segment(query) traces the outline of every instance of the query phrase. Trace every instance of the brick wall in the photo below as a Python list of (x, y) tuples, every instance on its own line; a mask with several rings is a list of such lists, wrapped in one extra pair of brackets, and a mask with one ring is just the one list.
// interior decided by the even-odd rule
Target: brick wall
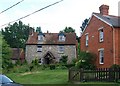
[[(81, 40), (81, 50), (83, 51), (87, 51), (95, 54), (96, 56), (96, 63), (95, 63), (98, 68), (102, 68), (109, 67), (113, 64), (113, 51), (114, 53), (113, 48), (113, 29), (108, 25), (100, 20), (93, 16), (92, 16), (91, 20), (88, 25), (86, 29), (83, 33), (80, 40)], [(102, 48), (104, 48), (104, 64), (99, 64), (99, 52), (98, 50)], [(101, 44), (99, 41), (99, 31), (98, 29), (100, 28), (103, 27), (104, 36), (104, 40)], [(89, 38), (88, 47), (85, 46), (85, 34), (88, 33)]]
[(114, 37), (115, 43), (115, 58), (116, 56), (115, 61), (116, 64), (120, 64), (120, 28), (116, 28), (114, 29), (115, 33), (115, 39)]

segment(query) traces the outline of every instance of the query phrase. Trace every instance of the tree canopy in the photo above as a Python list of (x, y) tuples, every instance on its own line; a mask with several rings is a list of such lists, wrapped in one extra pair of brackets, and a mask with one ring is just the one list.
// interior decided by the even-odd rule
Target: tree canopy
[[(0, 33), (0, 43), (3, 43), (1, 44), (0, 45), (1, 48), (2, 46), (1, 50), (2, 48), (2, 55), (0, 57), (0, 61), (2, 62), (2, 68), (6, 68), (10, 67), (12, 63), (11, 60), (12, 50), (11, 49), (5, 40), (4, 40), (2, 35)], [(1, 61), (1, 60), (2, 60), (3, 61)]]
[(30, 29), (29, 25), (26, 25), (22, 23), (22, 21), (17, 22), (19, 23), (16, 22), (12, 25), (8, 25), (8, 26), (4, 28), (4, 31), (2, 28), (2, 35), (4, 35), (4, 38), (10, 46), (10, 47), (15, 48), (19, 48), (17, 47), (21, 48), (25, 48), (25, 43), (28, 38), (29, 34), (29, 27)]
[(71, 27), (65, 27), (65, 29), (59, 32), (71, 33), (69, 32), (76, 32), (74, 31), (76, 30)]
[(81, 27), (80, 25), (81, 30), (83, 31), (85, 28), (89, 20), (89, 19), (86, 18), (83, 22)]

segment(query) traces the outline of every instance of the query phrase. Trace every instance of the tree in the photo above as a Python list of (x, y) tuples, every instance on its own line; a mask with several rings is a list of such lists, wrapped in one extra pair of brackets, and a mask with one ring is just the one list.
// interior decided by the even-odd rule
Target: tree
[(71, 33), (69, 32), (73, 33), (76, 31), (71, 27), (65, 27), (65, 29), (59, 32)]
[(19, 23), (16, 22), (12, 25), (8, 25), (8, 26), (4, 28), (4, 31), (2, 28), (2, 35), (4, 35), (4, 38), (10, 46), (10, 47), (15, 48), (25, 48), (25, 44), (27, 39), (28, 39), (29, 33), (29, 27), (30, 29), (29, 25), (26, 25), (22, 23), (22, 21), (17, 22)]
[[(59, 32), (68, 33), (75, 33), (75, 29), (74, 29), (71, 27), (65, 27), (65, 29)], [(79, 43), (80, 42), (79, 39), (78, 35), (77, 37), (76, 35), (76, 39)]]
[(37, 27), (36, 30), (37, 33), (43, 32), (41, 30), (41, 27)]
[(11, 57), (12, 53), (11, 49), (5, 40), (4, 40), (2, 35), (0, 33), (0, 43), (2, 43), (0, 46), (1, 48), (2, 46), (2, 56), (1, 54), (2, 58), (1, 56), (0, 60), (3, 60), (1, 61), (2, 63), (2, 68), (5, 69), (10, 68), (12, 66)]
[(83, 23), (82, 22), (82, 26), (80, 26), (80, 27), (83, 32), (85, 28), (88, 23), (89, 19), (85, 19)]
[(77, 54), (79, 54), (78, 57), (78, 61), (76, 63), (76, 67), (81, 68), (87, 69), (91, 69), (95, 68), (95, 64), (94, 66), (95, 60), (95, 55), (91, 53), (83, 51), (81, 51)]

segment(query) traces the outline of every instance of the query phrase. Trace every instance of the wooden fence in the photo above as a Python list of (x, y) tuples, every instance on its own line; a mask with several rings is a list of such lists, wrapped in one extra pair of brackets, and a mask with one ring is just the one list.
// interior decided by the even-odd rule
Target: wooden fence
[(76, 69), (69, 69), (69, 79), (68, 77), (69, 81), (77, 81), (81, 82), (86, 81), (116, 81), (120, 79), (120, 68), (116, 69), (106, 68), (101, 68), (94, 70), (90, 70)]

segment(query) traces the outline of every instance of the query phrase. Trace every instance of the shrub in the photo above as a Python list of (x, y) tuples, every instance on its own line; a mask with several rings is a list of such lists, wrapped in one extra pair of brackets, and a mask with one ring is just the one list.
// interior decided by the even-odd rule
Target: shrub
[(50, 66), (49, 64), (50, 70), (54, 70), (55, 69), (55, 65), (54, 64), (50, 64)]
[(68, 56), (65, 55), (61, 57), (60, 62), (61, 63), (63, 64), (67, 64)]
[(114, 64), (109, 68), (111, 68), (115, 69), (120, 68), (120, 65)]
[(94, 63), (95, 59), (95, 56), (91, 53), (84, 52), (80, 52), (80, 54), (78, 60), (75, 65), (77, 68), (91, 69), (94, 69), (95, 67)]

